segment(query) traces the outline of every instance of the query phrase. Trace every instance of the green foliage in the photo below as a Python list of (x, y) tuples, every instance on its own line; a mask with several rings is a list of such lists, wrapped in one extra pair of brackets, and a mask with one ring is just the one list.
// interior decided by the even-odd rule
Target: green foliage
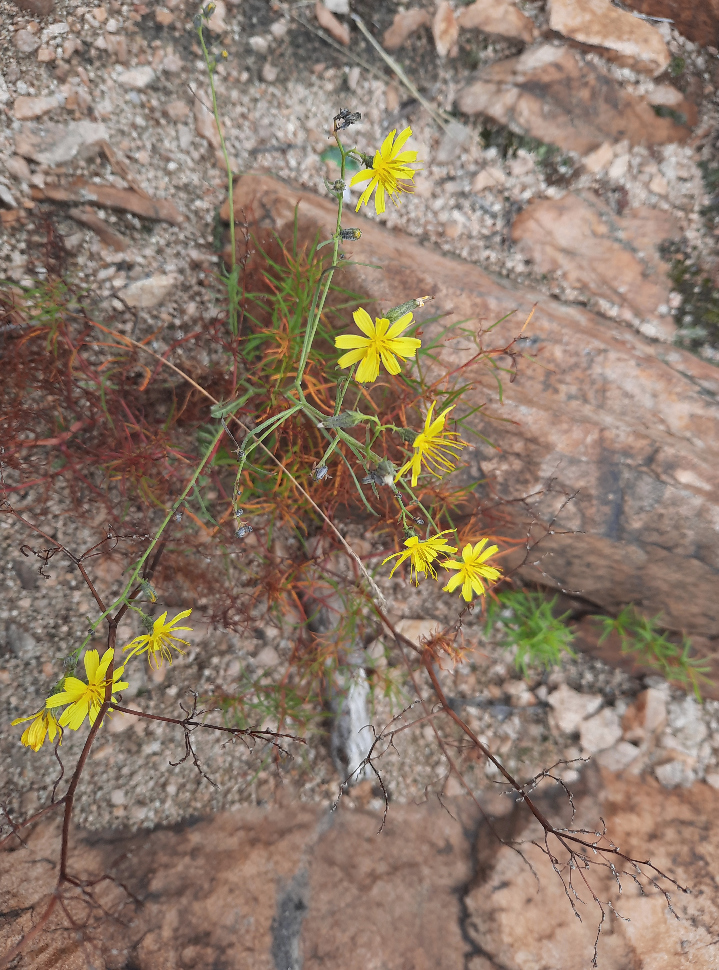
[(719, 345), (719, 291), (713, 284), (710, 278), (701, 274), (699, 267), (685, 258), (677, 257), (672, 264), (670, 275), (674, 288), (682, 295), (682, 302), (676, 313), (675, 319), (679, 329), (676, 336), (676, 343), (696, 351), (709, 342), (713, 347)]
[(674, 55), (671, 60), (669, 66), (669, 71), (672, 77), (677, 77), (681, 75), (685, 69), (686, 63), (683, 57)]
[[(548, 601), (541, 592), (507, 591), (498, 594), (497, 599), (489, 602), (485, 632), (489, 632), (500, 619), (506, 633), (500, 645), (505, 649), (516, 648), (515, 665), (526, 676), (531, 665), (539, 665), (549, 668), (560, 663), (563, 655), (575, 656), (570, 645), (575, 636), (566, 624), (569, 612), (555, 618), (552, 611), (558, 597)], [(505, 611), (512, 611), (510, 616), (505, 616)]]
[(701, 701), (700, 684), (712, 683), (706, 675), (711, 668), (701, 660), (691, 657), (691, 639), (683, 635), (681, 645), (670, 641), (666, 634), (659, 633), (658, 628), (661, 614), (650, 618), (641, 615), (631, 603), (615, 618), (600, 615), (594, 618), (604, 626), (599, 643), (607, 639), (612, 632), (620, 636), (622, 653), (632, 655), (638, 664), (655, 668), (668, 680), (692, 687), (697, 699)]

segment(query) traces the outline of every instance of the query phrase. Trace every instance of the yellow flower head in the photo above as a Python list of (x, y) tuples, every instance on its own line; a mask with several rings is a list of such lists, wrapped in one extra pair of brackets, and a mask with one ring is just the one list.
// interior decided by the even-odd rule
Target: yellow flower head
[[(87, 715), (93, 725), (105, 698), (105, 691), (107, 683), (106, 674), (115, 652), (112, 648), (108, 648), (100, 660), (98, 651), (93, 649), (86, 651), (84, 661), (88, 683), (73, 676), (65, 678), (62, 692), (53, 695), (46, 700), (46, 705), (49, 709), (68, 704), (59, 719), (59, 725), (74, 730), (79, 729)], [(119, 681), (124, 672), (124, 666), (114, 670), (112, 692), (124, 690), (129, 686), (127, 682)]]
[(52, 743), (59, 732), (61, 744), (62, 731), (53, 713), (43, 709), (38, 712), (27, 717), (15, 719), (11, 722), (12, 726), (29, 721), (31, 722), (21, 735), (21, 743), (36, 752), (42, 747), (47, 736)]
[(502, 569), (485, 564), (488, 558), (498, 552), (498, 548), (495, 544), (483, 549), (489, 539), (484, 537), (473, 547), (469, 542), (462, 551), (462, 562), (454, 561), (446, 561), (440, 564), (445, 568), (459, 571), (449, 579), (447, 586), (443, 587), (444, 591), (452, 592), (462, 583), (462, 595), (466, 602), (471, 602), (474, 592), (479, 596), (484, 595), (485, 589), (482, 579), (486, 579), (490, 583), (494, 583), (500, 576)]
[(423, 460), (430, 472), (438, 477), (444, 472), (453, 470), (457, 455), (452, 452), (459, 451), (465, 444), (456, 432), (444, 432), (446, 417), (454, 406), (449, 407), (433, 420), (433, 411), (437, 402), (433, 402), (426, 417), (424, 431), (418, 434), (413, 444), (414, 452), (412, 458), (396, 473), (395, 482), (411, 468), (412, 472), (411, 485), (415, 488)]
[(409, 190), (407, 183), (414, 178), (415, 171), (407, 166), (417, 159), (417, 151), (400, 151), (412, 133), (411, 127), (406, 127), (395, 140), (396, 129), (389, 133), (381, 147), (375, 154), (372, 168), (364, 169), (354, 175), (350, 182), (351, 186), (370, 180), (369, 184), (363, 192), (356, 207), (358, 212), (362, 204), (368, 203), (373, 191), (376, 189), (375, 200), (376, 213), (383, 213), (385, 209), (385, 194), (389, 195), (395, 205), (399, 205), (395, 197)]
[(150, 665), (157, 668), (161, 667), (164, 659), (172, 664), (172, 654), (171, 649), (175, 649), (179, 653), (185, 653), (175, 644), (182, 643), (189, 646), (188, 641), (175, 636), (176, 632), (183, 631), (192, 631), (191, 627), (182, 626), (178, 628), (175, 624), (191, 614), (191, 609), (180, 613), (166, 624), (167, 611), (154, 621), (152, 633), (139, 636), (123, 649), (127, 650), (133, 648), (128, 658), (147, 652)]
[(370, 315), (362, 308), (358, 308), (353, 314), (355, 324), (366, 336), (348, 334), (338, 336), (335, 340), (335, 347), (351, 350), (339, 359), (338, 364), (342, 369), (360, 361), (355, 380), (361, 383), (375, 381), (379, 375), (380, 358), (388, 373), (394, 375), (398, 374), (401, 369), (395, 355), (405, 359), (414, 358), (417, 350), (421, 345), (421, 339), (400, 336), (411, 323), (414, 315), (409, 311), (392, 324), (385, 318), (377, 318), (373, 325)]
[(419, 583), (419, 573), (429, 573), (434, 579), (438, 575), (432, 564), (440, 553), (453, 553), (457, 551), (456, 547), (449, 546), (442, 536), (454, 530), (446, 530), (427, 540), (421, 540), (417, 537), (413, 536), (406, 540), (404, 544), (407, 548), (403, 551), (394, 554), (388, 557), (383, 561), (383, 565), (392, 559), (399, 557), (390, 574), (390, 579), (399, 565), (409, 558), (411, 563), (410, 578), (414, 578), (415, 586)]

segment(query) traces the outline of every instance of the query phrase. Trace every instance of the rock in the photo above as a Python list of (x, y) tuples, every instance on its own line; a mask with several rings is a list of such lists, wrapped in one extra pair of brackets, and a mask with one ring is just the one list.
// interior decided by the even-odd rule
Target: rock
[(459, 29), (451, 6), (448, 0), (441, 0), (432, 22), (432, 32), (437, 53), (441, 60), (450, 54), (454, 55), (459, 34)]
[(183, 60), (178, 55), (171, 53), (165, 56), (161, 63), (162, 70), (172, 74), (177, 74), (181, 72), (185, 66)]
[(532, 172), (535, 170), (535, 159), (530, 153), (520, 149), (514, 158), (508, 160), (508, 165), (511, 175), (515, 178), (519, 178)]
[(255, 35), (250, 37), (248, 42), (252, 50), (256, 53), (262, 55), (266, 55), (269, 51), (270, 47), (270, 43), (267, 38), (261, 35)]
[(126, 251), (129, 247), (129, 241), (115, 230), (103, 219), (87, 207), (83, 209), (72, 208), (68, 210), (68, 215), (76, 221), (88, 227), (108, 246), (119, 252)]
[(663, 739), (664, 746), (681, 752), (692, 758), (698, 758), (702, 744), (707, 738), (709, 731), (703, 716), (702, 709), (693, 696), (691, 695), (670, 704), (668, 718), (668, 732)]
[(475, 75), (476, 79), (460, 90), (456, 103), (459, 110), (470, 115), (483, 114), (519, 133), (585, 155), (606, 142), (616, 142), (627, 139), (631, 145), (650, 145), (684, 141), (690, 136), (690, 128), (667, 118), (659, 118), (647, 101), (627, 91), (607, 73), (567, 48), (543, 44), (529, 49), (517, 57), (499, 61), (482, 68)]
[(665, 177), (660, 173), (656, 173), (649, 182), (649, 190), (658, 195), (664, 197), (668, 194), (668, 183)]
[(9, 186), (4, 179), (0, 178), (0, 200), (8, 209), (16, 209), (18, 206), (16, 201), (12, 194)]
[(35, 34), (25, 29), (21, 29), (16, 31), (13, 37), (13, 46), (21, 53), (32, 53), (40, 46), (41, 42), (40, 38)]
[(283, 40), (289, 31), (289, 26), (286, 20), (276, 20), (270, 26), (270, 32), (273, 38), (277, 41)]
[(172, 12), (165, 8), (156, 8), (154, 14), (156, 23), (162, 26), (168, 26), (172, 24), (174, 20), (174, 16)]
[(345, 46), (349, 46), (350, 42), (350, 35), (348, 27), (340, 21), (330, 11), (321, 0), (316, 0), (315, 8), (315, 16), (320, 26), (325, 30), (337, 41)]
[(355, 65), (349, 69), (347, 76), (347, 84), (348, 88), (351, 92), (355, 91), (359, 82), (361, 74), (359, 66)]
[(668, 789), (673, 789), (679, 787), (689, 787), (696, 779), (696, 775), (686, 763), (684, 760), (676, 759), (664, 763), (655, 767), (654, 772), (661, 785)]
[(37, 643), (34, 637), (22, 626), (7, 619), (0, 627), (0, 655), (11, 653), (20, 658), (27, 659), (31, 658), (37, 649)]
[(215, 8), (207, 24), (209, 30), (214, 33), (219, 34), (226, 32), (229, 28), (225, 20), (227, 13), (227, 9), (223, 0), (216, 0)]
[(55, 51), (53, 48), (45, 47), (40, 47), (37, 52), (37, 60), (41, 63), (49, 63), (56, 59)]
[(254, 658), (255, 665), (259, 671), (263, 671), (267, 669), (276, 667), (280, 662), (280, 658), (275, 648), (271, 645), (267, 645), (260, 650)]
[[(441, 322), (425, 325), (426, 340), (436, 339), (442, 327), (464, 319), (495, 321), (515, 312), (492, 330), (492, 346), (501, 347), (513, 340), (536, 302), (538, 307), (525, 333), (542, 366), (521, 360), (518, 376), (500, 404), (490, 375), (483, 363), (468, 366), (465, 379), (475, 382), (471, 407), (492, 402), (492, 420), (479, 413), (467, 420), (468, 426), (500, 448), (476, 444), (477, 476), (489, 479), (492, 495), (530, 495), (554, 479), (560, 489), (580, 493), (561, 510), (556, 528), (571, 530), (570, 536), (549, 536), (539, 547), (549, 554), (542, 567), (561, 587), (577, 590), (600, 611), (614, 614), (633, 601), (649, 616), (661, 612), (668, 628), (706, 637), (719, 637), (719, 537), (715, 524), (719, 519), (719, 370), (684, 350), (645, 339), (641, 334), (579, 306), (562, 304), (532, 287), (496, 278), (476, 265), (448, 256), (396, 230), (390, 232), (357, 214), (363, 237), (353, 247), (353, 259), (392, 266), (392, 273), (381, 273), (358, 266), (347, 267), (342, 283), (384, 306), (399, 305), (410, 293), (433, 293), (432, 314), (448, 314)], [(333, 232), (337, 214), (331, 202), (272, 178), (247, 175), (238, 180), (235, 191), (235, 211), (262, 212), (262, 225), (252, 227), (262, 245), (270, 243), (272, 231), (290, 241), (297, 201), (299, 244)], [(457, 339), (442, 345), (442, 371), (463, 366), (477, 351), (472, 339)], [(560, 498), (551, 491), (537, 499), (537, 515), (547, 519), (559, 509)], [(533, 566), (520, 571), (527, 582), (551, 582)], [(516, 537), (526, 535), (526, 527), (516, 522)], [(517, 561), (507, 555), (506, 567)]]
[(591, 173), (596, 174), (601, 171), (607, 169), (611, 163), (613, 158), (613, 150), (612, 146), (609, 142), (605, 142), (584, 158), (583, 161), (584, 168)]
[(104, 23), (107, 18), (107, 10), (104, 6), (95, 7), (92, 11), (92, 14), (95, 20), (99, 23)]
[(155, 80), (156, 74), (152, 67), (148, 65), (142, 65), (135, 68), (123, 71), (117, 76), (117, 83), (126, 88), (137, 90), (141, 90), (147, 88)]
[(592, 192), (576, 194), (569, 192), (560, 199), (542, 200), (532, 203), (516, 218), (512, 228), (512, 237), (518, 252), (532, 262), (535, 274), (557, 275), (591, 306), (602, 300), (620, 309), (620, 317), (650, 336), (670, 341), (676, 329), (671, 318), (661, 316), (659, 310), (668, 303), (671, 284), (668, 274), (669, 267), (660, 259), (659, 248), (663, 241), (677, 237), (680, 231), (671, 214), (646, 207), (626, 211), (623, 216), (617, 216)]
[(705, 779), (706, 783), (716, 790), (719, 790), (719, 773), (715, 772), (710, 772), (705, 775)]
[(580, 730), (583, 721), (597, 712), (602, 703), (601, 695), (579, 693), (563, 683), (559, 688), (551, 693), (548, 698), (548, 702), (552, 709), (552, 721), (557, 731), (567, 734), (573, 734)]
[(213, 114), (200, 98), (195, 98), (193, 104), (196, 131), (199, 136), (206, 140), (211, 147), (215, 149), (219, 149), (221, 145), (220, 135), (217, 128)]
[(623, 154), (615, 157), (608, 170), (608, 177), (613, 180), (620, 180), (627, 174), (629, 163), (629, 154)]
[(489, 166), (477, 174), (472, 183), (472, 191), (476, 193), (482, 192), (489, 188), (500, 188), (506, 183), (506, 176), (503, 170), (497, 167)]
[(184, 101), (177, 100), (168, 104), (165, 108), (165, 112), (173, 121), (178, 122), (184, 121), (190, 113), (190, 108)]
[(419, 8), (412, 8), (408, 10), (397, 12), (390, 27), (386, 30), (383, 39), (383, 46), (390, 51), (394, 51), (400, 48), (414, 32), (424, 26), (430, 25), (431, 19), (427, 10)]
[(20, 96), (15, 99), (14, 106), (14, 117), (19, 120), (27, 120), (39, 117), (51, 111), (60, 106), (65, 102), (63, 96), (40, 96), (36, 97), (26, 96)]
[(261, 76), (262, 80), (268, 83), (273, 83), (276, 81), (279, 72), (277, 67), (273, 65), (270, 61), (265, 61), (261, 70)]
[(395, 626), (399, 633), (411, 640), (418, 647), (422, 639), (428, 639), (433, 635), (441, 630), (443, 626), (440, 621), (427, 618), (404, 618), (396, 621)]
[(349, 15), (350, 9), (349, 0), (323, 0), (324, 4), (331, 13), (342, 15)]
[(4, 160), (4, 164), (7, 171), (13, 176), (21, 181), (29, 184), (31, 179), (31, 171), (25, 159), (20, 155), (16, 155)]
[(653, 736), (665, 728), (667, 721), (667, 715), (666, 692), (655, 688), (648, 688), (637, 696), (635, 700), (627, 709), (622, 720), (623, 735), (626, 740), (644, 744)]
[(534, 41), (538, 33), (533, 21), (523, 13), (509, 0), (475, 0), (475, 2), (461, 9), (457, 16), (457, 23), (460, 29), (478, 29), (486, 33), (524, 42), (529, 44)]
[(582, 721), (579, 726), (580, 742), (584, 754), (595, 754), (611, 747), (622, 738), (622, 730), (619, 718), (615, 710), (609, 707), (605, 707), (592, 717)]
[(639, 757), (640, 753), (639, 749), (636, 745), (624, 740), (620, 740), (611, 747), (601, 751), (597, 756), (596, 760), (603, 767), (615, 773), (623, 771), (631, 765)]
[(177, 225), (184, 221), (184, 217), (171, 199), (153, 199), (145, 194), (129, 189), (119, 189), (114, 186), (102, 185), (77, 177), (66, 186), (47, 182), (43, 188), (33, 189), (33, 198), (40, 199), (46, 198), (57, 202), (88, 203), (99, 206), (129, 212), (140, 217), (153, 220), (164, 221)]
[(464, 125), (453, 120), (448, 125), (442, 136), (442, 140), (433, 161), (438, 164), (447, 164), (456, 161), (462, 150), (471, 143), (473, 136), (471, 130)]
[(550, 0), (550, 28), (566, 37), (596, 49), (603, 55), (626, 67), (654, 76), (663, 72), (670, 62), (670, 53), (659, 30), (654, 26), (613, 5), (609, 0)]
[(171, 292), (178, 286), (179, 278), (176, 274), (160, 274), (141, 280), (137, 280), (124, 289), (118, 292), (118, 296), (124, 300), (129, 306), (137, 308), (150, 308), (162, 303)]
[(10, 99), (10, 93), (4, 75), (0, 72), (0, 105), (7, 104)]
[(104, 124), (82, 120), (65, 124), (25, 125), (21, 131), (15, 135), (15, 149), (18, 154), (50, 168), (65, 164), (76, 157), (88, 158), (97, 153), (103, 141), (107, 141), (108, 133)]
[[(692, 891), (686, 895), (665, 883), (679, 918), (668, 916), (665, 897), (645, 883), (645, 895), (633, 887), (630, 875), (621, 877), (621, 896), (610, 871), (592, 868), (581, 872), (600, 899), (611, 900), (621, 918), (605, 919), (598, 941), (597, 965), (603, 970), (625, 970), (631, 966), (667, 970), (712, 970), (716, 965), (712, 928), (719, 915), (719, 904), (710, 880), (719, 862), (719, 824), (716, 817), (716, 792), (701, 784), (679, 792), (661, 791), (655, 781), (618, 776), (604, 770), (591, 774), (588, 792), (574, 795), (578, 813), (571, 827), (602, 831), (606, 822), (607, 835), (620, 849), (641, 860), (648, 859)], [(577, 970), (592, 963), (594, 941), (601, 915), (584, 882), (575, 884), (581, 921), (572, 912), (559, 877), (549, 872), (538, 849), (528, 848), (525, 859), (508, 844), (491, 853), (479, 843), (477, 860), (478, 881), (467, 892), (465, 931), (487, 960), (481, 970)], [(529, 839), (542, 839), (537, 823), (520, 824), (527, 815), (516, 815), (512, 835), (526, 846)], [(558, 800), (553, 803), (552, 820), (569, 819), (570, 811), (557, 810)], [(532, 862), (540, 885), (527, 863)]]
[(124, 35), (120, 34), (106, 34), (105, 38), (107, 45), (108, 53), (116, 59), (118, 63), (123, 64), (127, 63), (129, 54), (127, 41)]
[(702, 46), (712, 45), (719, 48), (719, 5), (716, 0), (699, 3), (688, 3), (683, 0), (625, 0), (624, 6), (647, 16), (663, 18), (670, 21), (674, 29), (691, 41)]
[(52, 11), (54, 4), (54, 0), (14, 0), (16, 6), (37, 16), (42, 17), (46, 16)]
[[(473, 871), (470, 843), (461, 826), (438, 804), (417, 806), (394, 803), (380, 837), (381, 815), (371, 783), (351, 793), (358, 806), (367, 801), (372, 808), (348, 809), (349, 796), (336, 812), (295, 800), (288, 783), (285, 808), (247, 806), (187, 824), (131, 833), (132, 825), (105, 835), (74, 830), (72, 860), (83, 872), (109, 872), (143, 903), (134, 905), (117, 894), (103, 897), (103, 908), (96, 913), (97, 942), (93, 941), (94, 966), (125, 966), (132, 963), (139, 969), (224, 967), (228, 970), (317, 969), (324, 965), (350, 970), (381, 968), (388, 970), (452, 970), (464, 966), (467, 947), (462, 930), (464, 888)], [(15, 910), (49, 896), (56, 871), (37, 860), (54, 857), (58, 842), (57, 826), (39, 824), (25, 835), (29, 848), (0, 856), (3, 887)], [(56, 934), (51, 930), (39, 938), (44, 964), (69, 970), (85, 966), (87, 943), (73, 933)], [(133, 789), (124, 779), (122, 790), (109, 785), (111, 803), (132, 814)], [(174, 797), (167, 774), (159, 776), (154, 798)], [(271, 774), (265, 770), (257, 783), (272, 798)], [(15, 942), (8, 932), (2, 943)], [(7, 916), (15, 929), (15, 915)]]

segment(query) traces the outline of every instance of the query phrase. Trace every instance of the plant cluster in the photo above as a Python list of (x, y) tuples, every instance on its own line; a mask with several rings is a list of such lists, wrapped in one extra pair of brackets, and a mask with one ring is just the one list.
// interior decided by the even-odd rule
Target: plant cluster
[[(545, 837), (540, 844), (574, 906), (578, 879), (596, 903), (603, 919), (606, 909), (589, 884), (586, 871), (597, 864), (618, 877), (643, 878), (670, 900), (659, 880), (674, 882), (649, 863), (639, 863), (623, 853), (602, 834), (554, 826), (531, 800), (534, 789), (553, 769), (523, 784), (513, 777), (456, 713), (445, 696), (435, 665), (442, 655), (457, 659), (463, 616), (489, 599), (488, 625), (497, 620), (497, 611), (511, 605), (518, 666), (549, 664), (570, 652), (571, 635), (549, 606), (529, 597), (524, 603), (493, 592), (529, 559), (554, 523), (542, 526), (532, 513), (529, 496), (513, 504), (526, 512), (530, 524), (522, 541), (497, 532), (511, 520), (500, 499), (484, 508), (474, 483), (456, 484), (469, 418), (484, 407), (466, 404), (469, 366), (485, 364), (497, 379), (500, 400), (504, 375), (514, 379), (521, 358), (521, 334), (506, 347), (485, 348), (484, 340), (493, 328), (474, 330), (464, 323), (442, 327), (428, 340), (415, 316), (432, 298), (405, 294), (405, 301), (381, 314), (369, 314), (360, 296), (337, 286), (335, 276), (351, 259), (345, 259), (344, 246), (362, 234), (344, 223), (347, 186), (364, 185), (356, 210), (373, 202), (376, 213), (412, 189), (416, 159), (410, 128), (390, 132), (373, 153), (344, 145), (345, 134), (361, 115), (343, 108), (332, 119), (340, 176), (324, 185), (338, 207), (334, 232), (330, 238), (300, 247), (296, 233), (290, 245), (279, 240), (262, 252), (259, 271), (250, 254), (260, 246), (244, 226), (245, 254), (236, 236), (232, 173), (221, 131), (214, 81), (218, 60), (228, 55), (206, 46), (205, 27), (215, 5), (210, 3), (194, 19), (208, 73), (213, 110), (227, 167), (231, 254), (219, 279), (226, 297), (222, 318), (200, 326), (160, 355), (149, 344), (98, 320), (80, 293), (60, 277), (23, 294), (3, 292), (3, 340), (12, 341), (12, 379), (5, 409), (13, 417), (3, 455), (3, 511), (48, 544), (35, 554), (45, 565), (57, 554), (68, 558), (78, 569), (97, 607), (84, 641), (68, 651), (63, 675), (37, 708), (13, 723), (22, 726), (21, 743), (37, 752), (49, 740), (62, 769), (48, 805), (18, 824), (5, 812), (8, 831), (0, 845), (18, 838), (26, 825), (54, 811), (63, 811), (62, 844), (57, 886), (31, 930), (0, 959), (10, 963), (46, 925), (58, 906), (73, 927), (67, 894), (78, 889), (88, 899), (95, 884), (71, 875), (68, 837), (74, 799), (92, 745), (113, 711), (174, 724), (184, 734), (185, 757), (206, 778), (193, 745), (193, 733), (200, 729), (269, 746), (279, 761), (302, 739), (284, 728), (289, 721), (298, 732), (339, 669), (351, 670), (351, 648), (362, 625), (379, 625), (390, 632), (451, 771), (463, 781), (446, 738), (436, 732), (436, 712), (490, 763), (541, 824)], [(279, 617), (291, 606), (301, 622), (280, 683), (242, 678), (238, 692), (206, 699), (225, 713), (223, 724), (212, 723), (196, 695), (182, 717), (170, 718), (125, 707), (127, 666), (146, 657), (151, 666), (172, 663), (191, 610), (152, 619), (146, 604), (156, 600), (155, 576), (203, 551), (194, 578), (218, 589), (213, 619), (232, 629)], [(101, 502), (110, 516), (117, 494), (124, 495), (128, 519), (141, 507), (147, 545), (127, 569), (122, 590), (107, 604), (91, 579), (91, 561), (122, 538), (114, 531), (79, 556), (20, 512), (14, 495), (65, 481), (77, 508)], [(438, 569), (445, 570), (443, 592), (460, 594), (460, 612), (453, 627), (417, 645), (398, 632), (387, 613), (379, 582), (406, 565), (411, 581), (438, 580)], [(340, 515), (370, 521), (377, 536), (392, 543), (376, 570), (360, 557), (337, 525)], [(452, 334), (472, 337), (477, 351), (464, 365), (447, 374), (440, 363), (441, 343)], [(65, 773), (59, 751), (64, 731), (86, 731), (83, 747), (63, 794), (58, 794)], [(202, 347), (210, 363), (204, 371), (169, 360), (171, 353)], [(310, 635), (314, 613), (333, 610), (332, 635)], [(132, 612), (146, 631), (122, 644), (121, 626)], [(358, 770), (374, 772), (384, 792), (374, 744)], [(518, 565), (503, 570), (498, 559), (514, 548), (519, 550)], [(108, 632), (102, 655), (88, 644), (102, 628)], [(209, 568), (206, 549), (213, 548), (226, 576)], [(435, 710), (423, 698), (420, 677), (437, 700)], [(350, 578), (337, 565), (339, 555), (351, 566)], [(395, 725), (377, 737), (390, 745)]]

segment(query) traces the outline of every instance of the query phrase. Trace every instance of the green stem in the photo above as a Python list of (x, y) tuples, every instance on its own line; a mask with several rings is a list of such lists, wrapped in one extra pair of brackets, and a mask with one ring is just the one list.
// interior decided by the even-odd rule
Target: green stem
[[(324, 307), (328, 292), (331, 285), (338, 258), (340, 241), (341, 221), (343, 206), (343, 198), (341, 194), (338, 198), (338, 205), (331, 267), (327, 273), (327, 276), (318, 305), (310, 314), (303, 344), (295, 385), (299, 390), (309, 354)], [(347, 154), (335, 132), (335, 138), (341, 153), (341, 165), (340, 178), (344, 183)]]
[(198, 28), (198, 34), (208, 72), (211, 91), (213, 114), (220, 141), (228, 179), (228, 199), (231, 243), (231, 270), (228, 285), (230, 324), (231, 331), (236, 337), (238, 330), (237, 322), (239, 297), (237, 285), (238, 274), (236, 260), (235, 226), (233, 188), (233, 176), (219, 115), (214, 80), (214, 72), (215, 68), (210, 59), (210, 55), (204, 40), (202, 24)]
[[(91, 626), (93, 633), (100, 623), (116, 609), (125, 602), (129, 605), (128, 596), (139, 575), (144, 564), (159, 541), (162, 534), (176, 512), (187, 496), (191, 492), (215, 448), (220, 438), (224, 433), (224, 429), (220, 427), (205, 452), (204, 456), (188, 483), (172, 506), (145, 552), (137, 562), (133, 571), (123, 591), (111, 606), (105, 610)], [(91, 633), (84, 642), (88, 642), (92, 635)]]

